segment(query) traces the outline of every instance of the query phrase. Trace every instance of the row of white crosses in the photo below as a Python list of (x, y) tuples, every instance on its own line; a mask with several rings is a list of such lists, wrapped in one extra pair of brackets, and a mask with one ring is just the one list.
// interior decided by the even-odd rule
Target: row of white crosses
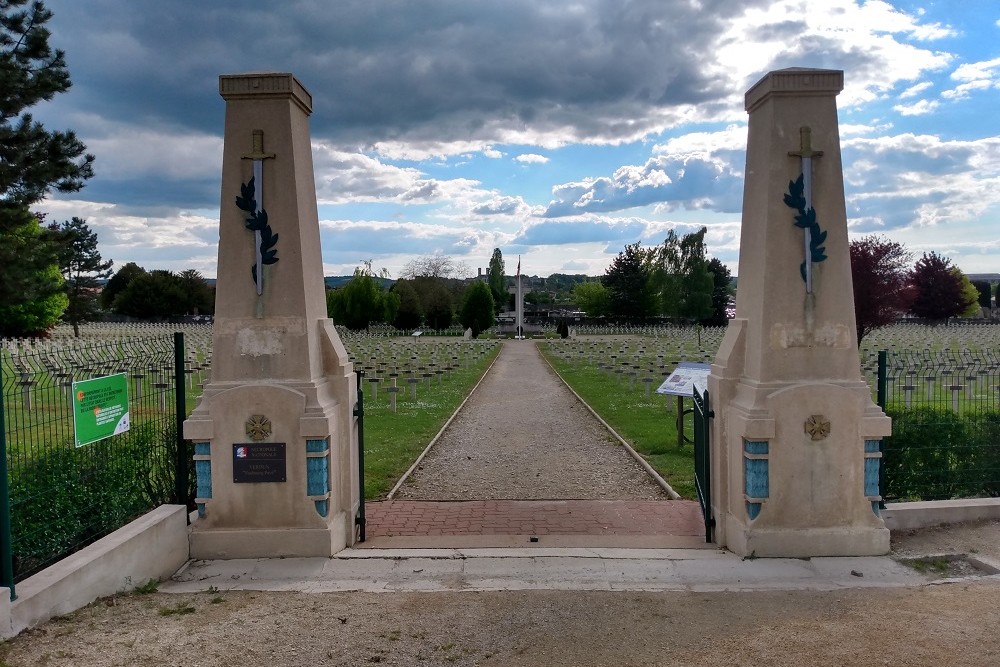
[[(416, 399), (417, 385), (422, 383), (429, 388), (435, 378), (442, 385), (446, 376), (458, 368), (467, 368), (494, 350), (500, 342), (493, 340), (455, 340), (392, 338), (353, 333), (344, 331), (341, 336), (356, 370), (364, 372), (372, 401), (377, 401), (379, 386), (383, 386), (393, 412), (395, 412), (397, 395), (409, 386), (412, 399)], [(399, 386), (400, 381), (407, 386)]]

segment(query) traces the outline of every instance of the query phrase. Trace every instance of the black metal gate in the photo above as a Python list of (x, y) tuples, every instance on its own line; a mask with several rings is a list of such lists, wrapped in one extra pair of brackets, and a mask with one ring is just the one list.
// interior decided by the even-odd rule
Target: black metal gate
[(354, 410), (354, 415), (357, 419), (358, 435), (358, 459), (359, 493), (360, 499), (358, 513), (355, 518), (355, 524), (358, 529), (358, 542), (366, 542), (365, 494), (364, 457), (364, 400), (363, 385), (364, 371), (359, 369), (356, 373), (357, 387), (357, 400)]
[(706, 542), (712, 542), (715, 521), (712, 516), (711, 501), (710, 456), (710, 441), (711, 419), (715, 416), (710, 407), (709, 395), (707, 389), (702, 392), (696, 385), (694, 391), (694, 449), (695, 481), (698, 498), (703, 514), (706, 538)]

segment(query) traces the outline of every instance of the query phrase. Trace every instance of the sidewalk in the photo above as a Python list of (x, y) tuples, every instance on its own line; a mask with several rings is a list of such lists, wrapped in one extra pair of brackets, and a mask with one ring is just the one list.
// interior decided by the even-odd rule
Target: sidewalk
[(896, 588), (926, 584), (930, 579), (888, 557), (785, 559), (744, 559), (717, 549), (635, 549), (569, 548), (557, 549), (518, 548), (514, 549), (348, 549), (331, 558), (297, 558), (192, 562), (159, 588), (163, 593), (193, 593), (213, 587), (218, 590), (324, 592), (556, 591), (691, 591), (698, 592), (783, 591), (824, 591), (861, 588)]

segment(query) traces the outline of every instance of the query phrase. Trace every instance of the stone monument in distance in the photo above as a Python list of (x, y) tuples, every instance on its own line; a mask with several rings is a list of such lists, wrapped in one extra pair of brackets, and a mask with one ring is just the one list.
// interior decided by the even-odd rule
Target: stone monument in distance
[(714, 417), (711, 430), (713, 503), (717, 543), (740, 555), (795, 557), (885, 554), (889, 548), (889, 533), (878, 513), (879, 439), (890, 434), (890, 421), (873, 401), (861, 373), (857, 345), (836, 99), (844, 84), (842, 71), (795, 68), (770, 72), (745, 94), (749, 124), (736, 309), (712, 368), (708, 383)]
[(199, 519), (191, 528), (191, 558), (200, 559), (331, 555), (354, 542), (356, 514), (360, 492), (357, 473), (356, 377), (347, 354), (327, 314), (308, 116), (312, 109), (312, 96), (292, 74), (255, 73), (220, 76), (220, 92), (226, 103), (216, 303), (211, 378), (198, 405), (184, 425), (184, 436), (194, 443)]

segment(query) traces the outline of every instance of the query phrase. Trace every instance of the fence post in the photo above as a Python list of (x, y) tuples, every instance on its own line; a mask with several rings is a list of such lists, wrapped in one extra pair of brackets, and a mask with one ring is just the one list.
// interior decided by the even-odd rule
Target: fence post
[(187, 506), (188, 486), (189, 486), (188, 475), (187, 449), (183, 434), (183, 423), (186, 417), (186, 405), (184, 359), (184, 332), (174, 332), (174, 339), (175, 418), (176, 455), (175, 468), (175, 488), (176, 502)]
[[(879, 350), (878, 355), (877, 380), (877, 403), (884, 413), (887, 403), (887, 350)], [(886, 509), (885, 496), (886, 485), (885, 480), (886, 469), (885, 460), (885, 438), (879, 439), (879, 452), (880, 454), (878, 476), (879, 492), (880, 499), (879, 504), (880, 509)]]
[(2, 365), (0, 368), (0, 585), (10, 588), (10, 601), (16, 600), (13, 566), (11, 522), (7, 448), (5, 420), (5, 412)]
[(880, 350), (878, 354), (877, 387), (877, 403), (884, 412), (886, 407), (887, 397), (887, 350)]
[(358, 459), (359, 491), (360, 499), (358, 516), (354, 520), (359, 529), (359, 542), (366, 542), (366, 519), (365, 496), (364, 453), (364, 399), (363, 386), (364, 370), (356, 370), (357, 390), (357, 400), (354, 410), (354, 415), (358, 421)]

